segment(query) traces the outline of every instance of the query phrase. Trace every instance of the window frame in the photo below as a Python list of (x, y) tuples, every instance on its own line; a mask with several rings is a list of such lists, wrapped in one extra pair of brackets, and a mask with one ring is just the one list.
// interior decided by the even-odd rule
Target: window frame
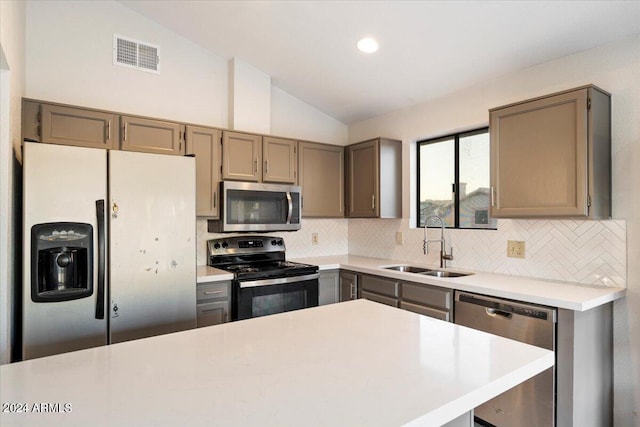
[[(497, 228), (487, 227), (460, 227), (460, 196), (458, 191), (460, 184), (460, 139), (466, 137), (485, 133), (489, 136), (489, 126), (478, 128), (426, 139), (416, 141), (416, 204), (415, 208), (416, 216), (416, 228), (423, 228), (425, 224), (421, 224), (420, 207), (421, 203), (420, 196), (421, 184), (420, 161), (420, 150), (423, 145), (428, 145), (454, 139), (454, 182), (452, 186), (452, 191), (455, 195), (454, 200), (454, 226), (446, 226), (446, 228), (471, 230), (497, 230)], [(431, 225), (427, 228), (438, 228), (438, 225)], [(488, 205), (487, 210), (490, 210)], [(489, 220), (492, 218), (488, 216)]]

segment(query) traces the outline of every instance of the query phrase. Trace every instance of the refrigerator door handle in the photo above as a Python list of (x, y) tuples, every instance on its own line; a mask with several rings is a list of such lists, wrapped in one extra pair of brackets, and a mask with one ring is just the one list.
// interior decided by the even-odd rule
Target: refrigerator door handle
[(96, 208), (98, 231), (98, 280), (95, 319), (104, 319), (105, 313), (105, 262), (106, 258), (105, 243), (105, 200), (96, 200)]

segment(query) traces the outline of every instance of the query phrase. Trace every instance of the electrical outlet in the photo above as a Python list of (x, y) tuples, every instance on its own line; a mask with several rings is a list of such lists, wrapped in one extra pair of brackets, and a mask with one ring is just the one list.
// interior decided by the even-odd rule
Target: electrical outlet
[(312, 245), (317, 245), (319, 242), (318, 237), (318, 233), (312, 233)]
[(396, 238), (396, 244), (399, 245), (403, 245), (403, 234), (401, 231), (397, 231), (395, 236)]
[(525, 241), (517, 241), (509, 240), (507, 243), (507, 256), (517, 258), (525, 258)]

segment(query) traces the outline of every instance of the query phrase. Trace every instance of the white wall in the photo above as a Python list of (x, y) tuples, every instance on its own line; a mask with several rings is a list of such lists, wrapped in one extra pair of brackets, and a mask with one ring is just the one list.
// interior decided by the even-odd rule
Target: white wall
[[(32, 98), (205, 125), (228, 127), (228, 65), (226, 60), (211, 53), (165, 28), (114, 1), (27, 1), (26, 96)], [(112, 59), (113, 33), (160, 46), (160, 75), (130, 69), (114, 65)]]
[(241, 130), (258, 133), (270, 134), (271, 96), (271, 77), (253, 66), (234, 57), (229, 63), (229, 128), (236, 130)]
[(346, 145), (348, 141), (348, 127), (344, 124), (275, 86), (272, 86), (271, 127), (271, 134), (279, 136), (294, 135), (299, 139), (341, 145)]
[[(380, 135), (403, 139), (403, 169), (404, 221), (349, 222), (349, 253), (370, 252), (371, 234), (390, 240), (398, 229), (407, 233), (410, 245), (417, 245), (419, 230), (411, 229), (409, 218), (415, 198), (415, 187), (411, 177), (415, 174), (415, 141), (426, 138), (488, 125), (488, 108), (591, 83), (599, 86), (612, 94), (612, 151), (613, 221), (597, 221), (594, 226), (602, 231), (602, 245), (593, 246), (599, 256), (593, 257), (597, 262), (621, 264), (613, 270), (626, 269), (627, 298), (614, 304), (614, 334), (615, 386), (614, 407), (615, 425), (622, 426), (640, 425), (640, 265), (637, 261), (640, 257), (640, 167), (640, 74), (640, 34), (622, 41), (543, 64), (484, 83), (431, 102), (352, 125), (349, 129), (349, 141), (354, 142)], [(480, 263), (484, 254), (491, 269), (493, 253), (488, 251), (494, 243), (482, 241), (492, 239), (490, 231), (449, 230), (448, 234), (459, 243), (456, 251), (460, 268), (473, 261), (473, 255)], [(498, 235), (505, 239), (507, 233), (517, 238), (518, 233), (526, 234), (525, 228), (542, 229), (547, 226), (562, 228), (562, 221), (500, 221)], [(569, 245), (556, 254), (560, 259), (555, 271), (560, 275), (572, 273), (575, 266), (567, 262), (575, 246)], [(580, 245), (579, 237), (590, 233), (591, 223), (577, 221), (573, 233), (573, 245)], [(549, 263), (529, 264), (527, 275), (544, 275)], [(405, 249), (390, 245), (388, 250), (397, 255), (418, 256)], [(619, 251), (620, 239), (626, 242), (627, 252)], [(503, 244), (499, 240), (496, 251)], [(557, 246), (562, 247), (562, 242), (556, 241)]]
[(15, 235), (18, 231), (19, 202), (15, 196), (16, 186), (19, 185), (18, 170), (14, 168), (20, 145), (20, 126), (21, 98), (24, 92), (24, 67), (25, 21), (25, 4), (18, 1), (0, 1), (0, 92), (0, 164), (0, 364), (8, 363), (11, 357), (12, 335), (14, 328), (14, 289), (12, 285), (19, 274), (16, 268), (15, 256), (20, 245), (16, 245)]

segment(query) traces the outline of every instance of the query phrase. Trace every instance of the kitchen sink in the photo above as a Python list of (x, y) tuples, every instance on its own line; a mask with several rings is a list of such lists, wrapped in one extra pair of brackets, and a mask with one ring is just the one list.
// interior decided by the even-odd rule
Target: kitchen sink
[(437, 277), (460, 277), (467, 276), (472, 274), (474, 273), (463, 273), (450, 271), (434, 270), (430, 270), (420, 274), (422, 274)]
[(413, 273), (438, 277), (444, 278), (445, 277), (459, 277), (468, 276), (474, 273), (465, 273), (449, 271), (441, 270), (436, 270), (427, 268), (408, 265), (396, 265), (394, 266), (382, 267), (385, 269), (393, 270), (395, 271)]
[(393, 270), (401, 272), (418, 273), (426, 273), (434, 270), (426, 268), (407, 265), (395, 265), (397, 266), (393, 266), (383, 267), (386, 269)]

